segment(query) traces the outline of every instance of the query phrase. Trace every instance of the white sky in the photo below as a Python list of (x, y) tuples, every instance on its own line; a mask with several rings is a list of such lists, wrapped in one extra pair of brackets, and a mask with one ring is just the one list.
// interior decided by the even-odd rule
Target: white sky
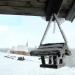
[[(21, 45), (25, 45), (27, 42), (28, 40), (29, 47), (33, 47), (38, 46), (42, 37), (44, 32), (47, 25), (47, 23), (44, 18), (40, 17), (30, 16), (16, 16), (12, 15), (14, 16), (10, 15), (0, 15), (0, 48), (9, 48), (13, 46)], [(61, 26), (63, 30), (65, 33), (68, 43), (69, 47), (71, 48), (75, 48), (74, 44), (75, 42), (75, 34), (74, 36), (75, 32), (75, 19), (72, 23), (68, 21), (65, 21)], [(59, 31), (58, 27), (56, 25), (56, 29), (54, 34), (53, 31), (53, 25), (54, 27), (53, 23), (52, 23), (48, 33), (45, 39), (44, 43), (56, 42), (60, 42), (63, 41), (63, 40)]]

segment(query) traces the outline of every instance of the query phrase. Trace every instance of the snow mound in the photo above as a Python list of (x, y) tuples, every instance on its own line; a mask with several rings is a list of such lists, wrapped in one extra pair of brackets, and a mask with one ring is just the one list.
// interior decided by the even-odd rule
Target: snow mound
[[(0, 53), (0, 74), (3, 75), (75, 75), (75, 68), (74, 67), (69, 67), (70, 64), (72, 66), (72, 62), (69, 62), (69, 60), (70, 60), (74, 61), (73, 57), (74, 58), (73, 54), (70, 58), (68, 57), (66, 57), (65, 62), (66, 62), (66, 66), (58, 69), (43, 68), (41, 68), (39, 67), (40, 63), (40, 60), (38, 60), (38, 57), (26, 56), (24, 56), (25, 60), (23, 61), (18, 61), (17, 58), (22, 55), (18, 55), (10, 54)], [(6, 56), (10, 57), (8, 58), (4, 56)], [(10, 58), (13, 57), (13, 59)], [(68, 62), (69, 64), (67, 64)], [(67, 59), (68, 58), (70, 59)], [(74, 66), (74, 63), (73, 64)]]

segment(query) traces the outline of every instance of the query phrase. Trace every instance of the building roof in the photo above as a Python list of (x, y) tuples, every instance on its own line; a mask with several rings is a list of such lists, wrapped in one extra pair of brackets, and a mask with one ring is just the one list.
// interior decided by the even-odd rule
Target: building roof
[(71, 21), (75, 18), (75, 0), (0, 0), (0, 14), (8, 14), (23, 15), (29, 15), (38, 16), (42, 16), (46, 17), (47, 22), (50, 18), (52, 13), (54, 13), (59, 14), (57, 15), (61, 18), (64, 18)]

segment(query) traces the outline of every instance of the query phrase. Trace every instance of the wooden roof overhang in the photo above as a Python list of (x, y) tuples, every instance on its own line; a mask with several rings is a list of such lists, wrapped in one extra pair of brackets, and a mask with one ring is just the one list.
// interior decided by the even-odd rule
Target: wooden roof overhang
[(0, 0), (0, 14), (7, 14), (22, 15), (27, 15), (40, 16), (44, 16), (48, 22), (50, 18), (52, 14), (52, 13), (56, 13), (58, 16), (58, 17), (67, 19), (68, 20), (73, 21), (73, 20), (75, 17), (75, 0)]

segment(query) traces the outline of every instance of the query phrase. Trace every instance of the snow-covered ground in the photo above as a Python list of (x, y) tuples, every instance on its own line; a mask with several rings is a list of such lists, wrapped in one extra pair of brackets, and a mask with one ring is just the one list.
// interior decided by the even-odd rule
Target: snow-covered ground
[(11, 54), (3, 53), (0, 52), (0, 75), (75, 75), (75, 59), (74, 61), (75, 57), (74, 58), (75, 54), (74, 56), (75, 52), (75, 51), (72, 51), (72, 53), (73, 53), (71, 57), (66, 57), (64, 61), (65, 61), (66, 65), (67, 66), (57, 69), (44, 68), (40, 68), (39, 66), (40, 64), (40, 60), (38, 60), (38, 57), (24, 56), (26, 60), (22, 61), (17, 60), (17, 59), (19, 56), (20, 55), (15, 55)]

